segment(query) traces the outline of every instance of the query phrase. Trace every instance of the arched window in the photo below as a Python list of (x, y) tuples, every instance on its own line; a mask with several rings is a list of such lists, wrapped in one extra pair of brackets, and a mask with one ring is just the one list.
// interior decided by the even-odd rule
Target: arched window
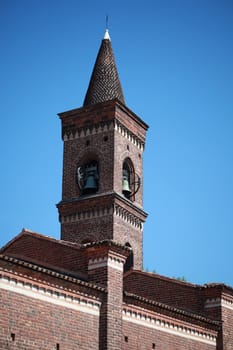
[(126, 158), (123, 163), (122, 172), (122, 192), (124, 196), (132, 201), (136, 200), (135, 199), (135, 195), (138, 191), (140, 187), (141, 183), (141, 180), (138, 174), (135, 173), (134, 167), (132, 162), (130, 158)]
[(134, 168), (132, 162), (129, 158), (126, 158), (123, 163), (122, 174), (122, 192), (124, 196), (128, 199), (129, 199), (133, 200), (132, 196), (133, 192), (134, 176)]

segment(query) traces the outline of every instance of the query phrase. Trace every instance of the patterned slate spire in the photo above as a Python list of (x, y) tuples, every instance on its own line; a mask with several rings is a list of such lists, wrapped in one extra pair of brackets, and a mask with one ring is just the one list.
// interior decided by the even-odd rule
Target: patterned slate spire
[(100, 47), (96, 60), (92, 74), (86, 94), (84, 102), (84, 106), (92, 105), (97, 103), (106, 101), (111, 100), (116, 98), (125, 104), (124, 98), (118, 74), (116, 66), (110, 38), (109, 33), (107, 28), (105, 34)]

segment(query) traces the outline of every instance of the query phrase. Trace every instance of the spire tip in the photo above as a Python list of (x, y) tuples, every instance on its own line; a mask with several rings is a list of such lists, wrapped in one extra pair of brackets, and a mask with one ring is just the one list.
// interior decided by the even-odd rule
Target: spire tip
[(108, 30), (108, 13), (106, 16), (106, 30)]
[(108, 29), (105, 30), (104, 38), (102, 39), (109, 40), (111, 41)]
[(108, 24), (108, 15), (106, 15), (106, 27), (104, 37), (103, 39), (108, 40), (110, 40), (111, 41), (109, 33)]

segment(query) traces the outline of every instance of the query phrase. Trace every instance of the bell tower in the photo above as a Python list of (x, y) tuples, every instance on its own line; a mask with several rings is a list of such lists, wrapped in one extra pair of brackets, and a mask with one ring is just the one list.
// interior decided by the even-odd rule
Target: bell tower
[(109, 34), (107, 29), (98, 53), (85, 98), (83, 107), (58, 114), (62, 123), (62, 137), (64, 144), (62, 199), (58, 205), (59, 217), (61, 225), (61, 239), (73, 242), (84, 243), (109, 239), (132, 248), (132, 254), (128, 262), (128, 267), (133, 266), (137, 269), (142, 269), (142, 258), (143, 224), (147, 216), (142, 207), (143, 183), (143, 155), (147, 126), (139, 117), (126, 107), (113, 53)]

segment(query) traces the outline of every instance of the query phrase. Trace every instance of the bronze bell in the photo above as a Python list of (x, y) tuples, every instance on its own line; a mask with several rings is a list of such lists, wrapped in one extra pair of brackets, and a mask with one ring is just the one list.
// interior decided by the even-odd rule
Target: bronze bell
[(127, 170), (124, 169), (123, 171), (122, 184), (122, 192), (127, 198), (131, 195), (131, 191), (129, 183), (129, 176)]
[(97, 175), (97, 170), (96, 166), (88, 166), (86, 169), (86, 174), (85, 179), (86, 177), (82, 192), (84, 194), (89, 194), (94, 193), (98, 190)]

